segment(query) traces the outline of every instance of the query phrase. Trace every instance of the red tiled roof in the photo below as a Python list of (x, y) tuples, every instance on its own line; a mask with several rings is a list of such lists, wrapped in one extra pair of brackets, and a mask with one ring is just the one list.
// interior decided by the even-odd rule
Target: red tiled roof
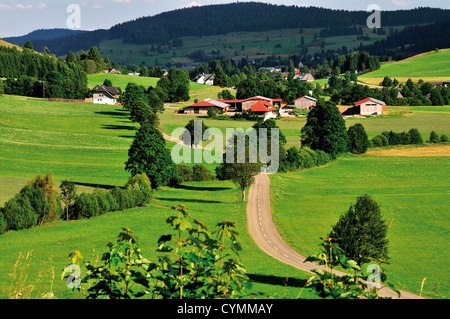
[(265, 112), (276, 111), (276, 108), (271, 105), (271, 104), (267, 102), (260, 101), (256, 103), (249, 109), (252, 110), (254, 112)]

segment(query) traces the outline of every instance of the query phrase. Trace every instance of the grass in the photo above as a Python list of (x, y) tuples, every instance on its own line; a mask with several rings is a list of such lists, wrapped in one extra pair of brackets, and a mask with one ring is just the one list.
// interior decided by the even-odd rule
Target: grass
[(434, 51), (425, 53), (408, 59), (396, 62), (385, 63), (381, 65), (380, 69), (363, 75), (359, 77), (359, 80), (368, 84), (379, 85), (383, 80), (383, 78), (387, 76), (393, 79), (395, 78), (401, 83), (405, 83), (410, 78), (415, 82), (422, 78), (425, 81), (440, 81), (449, 80), (450, 70), (450, 66), (448, 62), (450, 59), (450, 49), (443, 49), (436, 53)]
[(297, 251), (306, 255), (318, 253), (319, 238), (327, 235), (338, 219), (360, 195), (369, 194), (380, 204), (383, 216), (387, 223), (394, 219), (388, 235), (390, 256), (390, 265), (385, 266), (388, 275), (397, 288), (413, 292), (418, 294), (423, 278), (427, 278), (424, 290), (424, 297), (449, 298), (450, 286), (447, 275), (449, 254), (445, 248), (450, 229), (448, 218), (448, 200), (450, 185), (450, 175), (446, 167), (449, 157), (386, 157), (344, 157), (325, 167), (302, 172), (271, 175), (272, 203), (275, 222), (283, 238)]
[[(434, 169), (445, 165), (446, 158), (428, 157), (422, 166), (419, 158), (379, 157), (349, 157), (325, 167), (302, 173), (277, 175), (273, 177), (273, 202), (276, 222), (283, 234), (295, 233), (294, 241), (290, 243), (301, 252), (318, 253), (317, 238), (327, 232), (340, 213), (344, 212), (360, 193), (375, 185), (377, 199), (396, 216), (392, 236), (393, 261), (390, 270), (399, 286), (416, 290), (415, 284), (423, 274), (423, 266), (419, 261), (431, 255), (439, 261), (447, 255), (437, 256), (437, 245), (442, 243), (442, 239), (433, 237), (438, 229), (443, 233), (448, 222), (438, 214), (446, 204), (444, 191), (448, 172)], [(143, 244), (143, 250), (151, 258), (155, 258), (156, 240), (168, 230), (164, 225), (165, 220), (172, 212), (169, 207), (182, 203), (186, 205), (190, 213), (211, 227), (225, 219), (237, 222), (244, 251), (241, 256), (255, 284), (254, 290), (291, 298), (297, 297), (308, 275), (268, 257), (254, 245), (247, 231), (245, 207), (239, 200), (239, 191), (231, 182), (215, 182), (191, 183), (179, 188), (164, 187), (155, 191), (152, 206), (107, 214), (93, 219), (67, 223), (63, 221), (18, 232), (10, 232), (0, 238), (0, 298), (8, 297), (9, 287), (26, 287), (33, 285), (41, 287), (33, 290), (34, 295), (49, 292), (52, 282), (55, 295), (60, 298), (73, 298), (59, 278), (60, 272), (68, 262), (68, 254), (77, 248), (86, 258), (90, 258), (93, 248), (98, 255), (104, 251), (105, 244), (114, 239), (121, 227), (129, 227), (137, 234)], [(77, 184), (78, 192), (92, 191), (97, 187), (123, 185), (129, 176), (124, 169), (127, 153), (137, 126), (129, 121), (128, 114), (118, 107), (104, 105), (50, 102), (46, 100), (3, 95), (0, 99), (0, 203), (4, 203), (20, 190), (28, 180), (39, 174), (53, 173), (57, 183), (65, 179), (73, 179)], [(401, 131), (416, 127), (424, 134), (435, 129), (439, 134), (448, 133), (449, 109), (443, 106), (430, 112), (424, 107), (396, 107), (391, 110), (399, 116), (348, 120), (347, 126), (360, 120), (371, 135), (387, 130)], [(303, 119), (284, 119), (277, 122), (291, 145), (299, 146), (299, 132), (307, 120)], [(169, 134), (176, 128), (185, 126), (188, 121), (197, 116), (185, 115), (174, 115), (174, 109), (167, 109), (160, 117), (163, 129)], [(201, 117), (209, 127), (217, 127), (223, 131), (227, 128), (250, 127), (255, 123), (246, 121), (218, 120)], [(430, 295), (430, 287), (443, 283), (436, 296), (447, 296), (444, 271), (440, 278), (428, 273), (424, 291)], [(18, 275), (15, 280), (9, 276), (15, 269), (20, 253), (22, 262), (31, 250), (32, 254), (26, 262), (29, 281), (24, 282)], [(410, 230), (423, 245), (403, 245), (404, 234)], [(311, 213), (303, 217), (295, 213), (306, 211), (301, 206), (303, 202), (321, 204)], [(418, 252), (417, 257), (406, 265), (394, 262), (407, 258), (410, 251)], [(407, 213), (413, 214), (417, 211), (424, 211), (424, 217), (407, 218)], [(401, 274), (401, 266), (408, 266), (408, 273)], [(302, 297), (312, 297), (309, 291), (304, 291)], [(298, 237), (299, 230), (306, 235)], [(43, 278), (38, 283), (33, 278)], [(365, 174), (366, 179), (356, 178)], [(56, 275), (53, 280), (52, 268)], [(175, 144), (167, 143), (169, 148)]]

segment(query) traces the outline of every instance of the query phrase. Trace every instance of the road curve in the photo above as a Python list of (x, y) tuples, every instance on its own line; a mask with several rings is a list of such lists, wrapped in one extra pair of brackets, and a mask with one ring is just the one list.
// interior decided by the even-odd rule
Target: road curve
[[(247, 216), (249, 233), (255, 242), (265, 253), (282, 262), (304, 271), (312, 273), (311, 269), (324, 269), (324, 267), (314, 263), (304, 262), (306, 258), (298, 253), (286, 244), (279, 234), (273, 221), (270, 202), (270, 180), (267, 174), (261, 174), (255, 177), (255, 182), (250, 188), (247, 207)], [(379, 296), (398, 298), (397, 294), (384, 285), (379, 291)], [(400, 291), (401, 294), (400, 299), (425, 299), (417, 295), (402, 291)], [(338, 275), (343, 275), (344, 273), (337, 271), (333, 271)]]

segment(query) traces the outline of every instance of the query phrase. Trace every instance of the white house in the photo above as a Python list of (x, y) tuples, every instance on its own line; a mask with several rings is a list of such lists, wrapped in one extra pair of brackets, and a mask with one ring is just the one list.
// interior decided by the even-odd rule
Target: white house
[(106, 104), (113, 105), (117, 104), (117, 100), (119, 97), (119, 91), (114, 87), (107, 87), (103, 85), (96, 89), (93, 95), (93, 103), (96, 104)]
[(355, 106), (360, 108), (360, 114), (363, 115), (382, 115), (385, 111), (386, 102), (381, 101), (370, 97), (363, 100), (359, 101), (355, 103)]
[(197, 76), (194, 80), (195, 82), (199, 84), (212, 85), (210, 86), (214, 85), (215, 75), (213, 74), (203, 74), (199, 76)]

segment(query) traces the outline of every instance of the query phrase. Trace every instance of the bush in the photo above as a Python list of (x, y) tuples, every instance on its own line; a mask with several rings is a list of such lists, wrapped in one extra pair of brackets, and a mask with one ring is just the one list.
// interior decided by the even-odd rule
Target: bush
[(96, 194), (89, 194), (84, 192), (77, 197), (73, 205), (74, 207), (72, 212), (76, 215), (70, 217), (74, 219), (79, 219), (86, 218), (88, 219), (99, 215), (99, 211), (100, 211), (98, 203)]
[(305, 147), (303, 148), (302, 148), (305, 152), (309, 154), (309, 155), (313, 161), (314, 165), (312, 166), (318, 166), (318, 162), (319, 162), (318, 156), (316, 152), (316, 151), (309, 149), (311, 148)]
[(441, 135), (440, 139), (442, 143), (447, 143), (449, 139), (448, 139), (447, 135), (443, 134), (444, 135)]
[(214, 179), (214, 177), (212, 173), (209, 168), (202, 164), (197, 164), (193, 166), (193, 181), (209, 181)]
[(318, 166), (325, 165), (331, 161), (331, 156), (330, 158), (329, 154), (328, 154), (321, 150), (317, 150), (316, 152), (318, 159)]
[(7, 223), (3, 213), (3, 208), (0, 207), (0, 235), (5, 233), (7, 228)]
[(111, 208), (110, 203), (106, 195), (109, 192), (104, 191), (96, 190), (93, 195), (93, 196), (97, 202), (99, 210), (98, 211), (99, 215), (106, 213), (111, 211)]
[(6, 230), (17, 230), (26, 229), (36, 225), (37, 223), (37, 216), (32, 207), (30, 201), (27, 197), (17, 196), (5, 203), (5, 207), (3, 209), (3, 214), (7, 225)]
[(129, 178), (125, 186), (126, 189), (134, 190), (142, 194), (135, 194), (134, 197), (138, 199), (136, 205), (141, 206), (150, 203), (152, 198), (152, 194), (151, 181), (145, 173), (142, 173)]
[(286, 160), (285, 158), (287, 168), (290, 170), (294, 170), (299, 168), (300, 166), (300, 158), (298, 149), (296, 147), (292, 147), (288, 149), (286, 153)]
[(357, 123), (349, 128), (347, 133), (348, 135), (349, 140), (348, 149), (351, 153), (356, 154), (365, 154), (370, 145), (370, 142), (368, 138), (367, 134), (364, 128), (361, 124)]
[(418, 130), (419, 129), (413, 128), (409, 131), (410, 139), (410, 144), (423, 144), (423, 140), (421, 135)]
[(406, 145), (412, 144), (411, 143), (411, 137), (408, 132), (404, 132), (400, 133), (401, 144)]
[(309, 152), (303, 148), (299, 150), (300, 163), (300, 167), (303, 169), (311, 168), (315, 166), (315, 165), (314, 161)]
[(441, 141), (441, 140), (438, 134), (434, 131), (433, 130), (430, 134), (430, 137), (429, 142), (432, 143), (440, 143)]
[(177, 168), (178, 174), (181, 180), (181, 183), (193, 181), (193, 169), (191, 166), (181, 163), (179, 164), (177, 164)]
[(373, 137), (371, 141), (372, 147), (381, 147), (385, 146), (383, 144), (382, 138), (381, 140), (380, 136)]
[(126, 193), (123, 189), (119, 187), (115, 187), (111, 192), (112, 195), (117, 204), (117, 210), (123, 210), (127, 208), (129, 200)]

